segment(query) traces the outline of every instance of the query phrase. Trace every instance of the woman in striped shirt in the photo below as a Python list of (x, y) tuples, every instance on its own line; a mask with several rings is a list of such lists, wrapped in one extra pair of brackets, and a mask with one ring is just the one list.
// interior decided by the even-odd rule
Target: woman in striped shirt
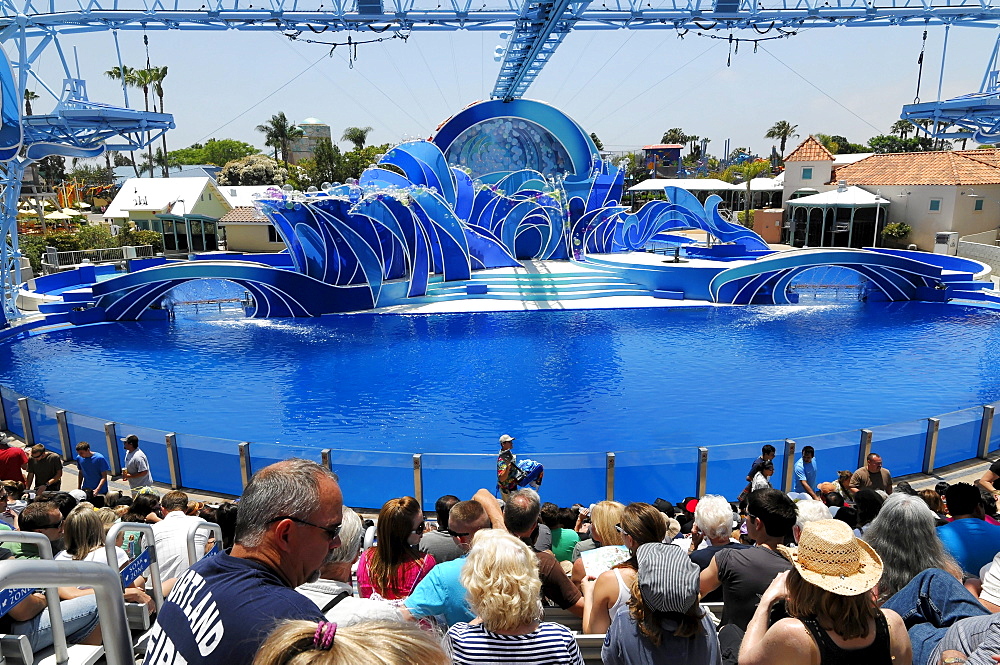
[(502, 530), (484, 529), (476, 533), (460, 578), (463, 586), (467, 589), (470, 606), (478, 618), (469, 623), (459, 622), (448, 630), (446, 643), (456, 665), (506, 664), (510, 663), (540, 665), (584, 665), (573, 634), (563, 625), (541, 621), (542, 613), (537, 559), (531, 550), (517, 538)]

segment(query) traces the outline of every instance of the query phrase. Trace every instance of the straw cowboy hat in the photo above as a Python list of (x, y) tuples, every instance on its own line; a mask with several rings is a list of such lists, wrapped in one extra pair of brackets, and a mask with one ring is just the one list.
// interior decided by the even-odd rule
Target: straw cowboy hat
[(852, 529), (843, 521), (828, 519), (808, 522), (802, 530), (798, 548), (779, 546), (779, 551), (790, 560), (804, 580), (818, 587), (837, 595), (852, 596), (860, 594), (873, 588), (882, 576), (883, 565), (879, 556), (866, 542), (854, 537)]

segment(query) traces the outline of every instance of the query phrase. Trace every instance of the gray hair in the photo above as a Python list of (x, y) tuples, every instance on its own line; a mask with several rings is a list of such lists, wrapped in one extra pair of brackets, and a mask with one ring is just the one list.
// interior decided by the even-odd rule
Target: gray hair
[(524, 488), (513, 493), (505, 506), (504, 513), (505, 525), (510, 532), (515, 534), (522, 533), (532, 528), (537, 523), (541, 505), (540, 498), (537, 492), (529, 488)]
[(323, 476), (336, 481), (337, 477), (327, 468), (312, 461), (298, 458), (292, 458), (268, 466), (256, 473), (246, 487), (240, 500), (235, 527), (235, 542), (250, 548), (260, 546), (270, 524), (282, 515), (303, 519), (320, 508), (319, 481)]
[(879, 582), (880, 603), (884, 602), (911, 581), (917, 574), (929, 568), (940, 568), (952, 572), (960, 572), (957, 562), (946, 552), (936, 532), (936, 517), (920, 497), (895, 493), (887, 499), (878, 515), (870, 523), (862, 536), (879, 555), (883, 562), (883, 574)]
[(700, 499), (695, 510), (694, 520), (700, 531), (711, 540), (720, 539), (732, 533), (733, 511), (728, 501), (722, 496), (709, 494)]
[(820, 501), (812, 500), (801, 500), (796, 503), (797, 515), (796, 525), (800, 530), (809, 522), (827, 519), (834, 519), (828, 507)]
[(362, 520), (351, 508), (344, 506), (340, 535), (342, 546), (332, 551), (326, 562), (330, 564), (345, 563), (353, 563), (360, 550), (365, 530)]

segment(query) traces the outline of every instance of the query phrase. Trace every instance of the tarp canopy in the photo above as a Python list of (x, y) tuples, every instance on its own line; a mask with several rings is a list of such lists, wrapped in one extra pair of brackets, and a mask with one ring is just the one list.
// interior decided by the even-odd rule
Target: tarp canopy
[(629, 188), (629, 192), (662, 191), (664, 187), (671, 186), (683, 188), (690, 192), (711, 191), (729, 191), (741, 187), (713, 178), (691, 178), (687, 179), (647, 179)]
[(853, 207), (858, 208), (882, 206), (890, 204), (890, 200), (876, 195), (857, 186), (849, 186), (844, 189), (836, 189), (787, 201), (786, 205), (797, 207), (829, 208), (838, 207)]
[[(776, 178), (755, 178), (750, 181), (751, 191), (770, 191), (781, 190), (783, 187), (783, 177), (780, 181)], [(738, 187), (745, 190), (746, 186), (744, 182), (743, 184), (732, 186), (734, 187)]]

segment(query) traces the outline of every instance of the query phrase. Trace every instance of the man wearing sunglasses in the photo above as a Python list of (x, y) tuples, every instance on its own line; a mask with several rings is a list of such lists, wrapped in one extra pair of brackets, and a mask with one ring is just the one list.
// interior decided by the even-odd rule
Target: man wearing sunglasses
[(46, 491), (59, 491), (61, 487), (61, 482), (63, 471), (62, 459), (58, 454), (48, 451), (43, 444), (35, 444), (31, 449), (30, 457), (27, 463), (27, 478), (26, 487), (32, 487), (32, 482), (37, 494)]
[[(475, 532), (491, 526), (490, 519), (481, 504), (474, 500), (457, 502), (450, 510), (448, 520), (448, 533), (464, 554), (459, 558), (435, 565), (417, 585), (404, 602), (403, 613), (407, 619), (416, 620), (428, 617), (442, 617), (449, 627), (460, 621), (470, 621), (476, 616), (470, 609), (466, 599), (466, 591), (459, 579)], [(493, 497), (487, 492), (488, 499)]]
[(294, 588), (319, 579), (320, 569), (340, 544), (343, 499), (335, 476), (326, 467), (304, 459), (289, 459), (258, 470), (243, 492), (237, 515), (234, 546), (228, 551), (199, 560), (179, 578), (160, 611), (150, 637), (146, 663), (168, 663), (249, 665), (270, 631), (283, 620), (324, 620), (321, 609)]

